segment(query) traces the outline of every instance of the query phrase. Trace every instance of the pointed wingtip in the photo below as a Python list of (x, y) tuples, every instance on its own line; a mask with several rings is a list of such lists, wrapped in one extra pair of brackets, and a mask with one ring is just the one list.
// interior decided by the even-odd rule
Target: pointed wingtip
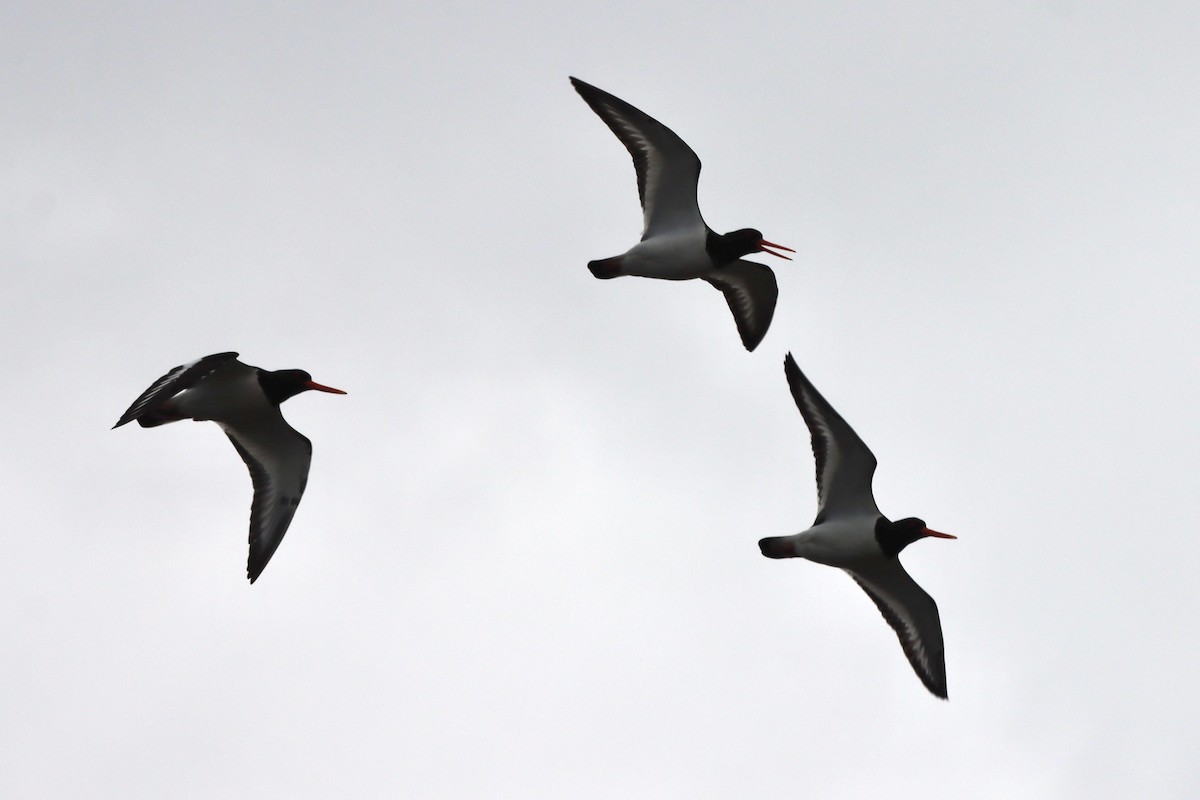
[(768, 327), (761, 327), (756, 330), (752, 329), (741, 330), (742, 326), (739, 324), (739, 332), (745, 349), (749, 352), (753, 352), (761, 343), (765, 338), (768, 331)]
[(608, 96), (608, 93), (589, 83), (573, 76), (569, 76), (569, 81), (573, 87), (581, 96), (587, 102), (596, 110), (594, 103), (600, 98), (597, 96)]
[(265, 562), (256, 563), (253, 552), (252, 552), (247, 560), (246, 572), (249, 583), (254, 584), (264, 571), (266, 564)]
[(753, 352), (763, 341), (768, 331), (764, 328), (755, 332), (742, 336), (743, 345), (748, 352)]
[(801, 374), (797, 363), (791, 352), (789, 350), (785, 356), (784, 363), (785, 373), (790, 383), (796, 375)]
[(590, 96), (595, 90), (591, 85), (575, 77), (570, 77), (570, 83), (573, 88), (586, 102), (591, 103)]

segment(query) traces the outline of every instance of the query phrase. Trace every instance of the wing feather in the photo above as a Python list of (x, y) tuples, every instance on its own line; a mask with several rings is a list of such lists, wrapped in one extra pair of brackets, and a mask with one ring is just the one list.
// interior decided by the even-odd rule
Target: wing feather
[(733, 315), (744, 345), (748, 351), (753, 351), (765, 336), (772, 320), (778, 296), (778, 285), (773, 271), (766, 266), (745, 260), (739, 260), (703, 277), (709, 283), (722, 292)]
[(816, 389), (798, 367), (792, 355), (788, 353), (785, 359), (785, 372), (793, 398), (809, 430), (815, 459), (819, 505), (815, 525), (833, 513), (879, 513), (872, 494), (872, 481), (877, 462), (872, 453), (853, 430)]
[(136, 399), (113, 427), (120, 427), (154, 410), (163, 403), (183, 391), (193, 386), (221, 366), (238, 358), (238, 352), (224, 352), (203, 357), (195, 361), (175, 367), (156, 381)]
[(571, 77), (571, 83), (584, 100), (606, 124), (628, 150), (634, 163), (644, 220), (643, 240), (658, 232), (675, 231), (704, 225), (697, 202), (697, 186), (702, 163), (692, 149), (669, 128), (626, 102), (581, 80)]
[(896, 633), (906, 657), (919, 678), (929, 691), (943, 699), (947, 699), (947, 688), (942, 627), (936, 602), (910, 577), (898, 560), (892, 559), (884, 565), (845, 570), (875, 603), (885, 620)]
[(249, 470), (254, 490), (250, 519), (247, 573), (252, 584), (258, 578), (279, 546), (290, 525), (306, 486), (312, 451), (311, 441), (290, 426), (276, 410), (267, 424), (230, 426), (222, 423), (222, 427)]

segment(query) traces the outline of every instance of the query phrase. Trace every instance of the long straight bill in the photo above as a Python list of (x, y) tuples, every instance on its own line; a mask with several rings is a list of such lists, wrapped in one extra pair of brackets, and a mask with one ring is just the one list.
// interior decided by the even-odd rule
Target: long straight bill
[(794, 249), (762, 239), (759, 244), (760, 252), (764, 252), (787, 260), (792, 260), (790, 256), (785, 255), (768, 248), (794, 253)]

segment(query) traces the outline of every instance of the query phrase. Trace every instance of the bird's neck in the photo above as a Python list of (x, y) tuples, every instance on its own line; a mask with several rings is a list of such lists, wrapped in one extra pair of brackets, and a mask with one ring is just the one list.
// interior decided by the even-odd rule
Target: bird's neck
[(877, 520), (875, 526), (875, 538), (886, 557), (895, 558), (905, 547), (922, 537), (920, 531), (910, 527), (903, 527), (881, 516)]
[(727, 236), (719, 234), (706, 226), (705, 248), (715, 267), (720, 267), (738, 260), (744, 253), (740, 247)]
[(257, 378), (264, 395), (272, 405), (278, 406), (284, 401), (303, 391), (302, 387), (297, 386), (294, 381), (283, 379), (273, 372), (260, 369), (257, 372)]

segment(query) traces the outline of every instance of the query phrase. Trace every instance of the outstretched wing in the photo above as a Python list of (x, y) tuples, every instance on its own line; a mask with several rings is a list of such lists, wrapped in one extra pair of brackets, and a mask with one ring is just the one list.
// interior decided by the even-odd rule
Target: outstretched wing
[(311, 462), (312, 446), (310, 440), (291, 427), (276, 410), (263, 417), (256, 418), (253, 424), (239, 424), (236, 428), (219, 422), (249, 470), (254, 488), (249, 531), (249, 554), (247, 572), (251, 584), (258, 578), (277, 549), (291, 522), (304, 491)]
[(669, 128), (622, 100), (572, 76), (571, 83), (581, 96), (609, 127), (631, 154), (637, 175), (638, 190), (644, 217), (643, 240), (657, 233), (703, 228), (704, 224), (698, 207), (697, 187), (701, 164), (693, 150)]
[(942, 628), (936, 602), (907, 573), (897, 559), (891, 559), (884, 563), (846, 571), (870, 597), (897, 635), (904, 652), (917, 675), (929, 691), (943, 699), (947, 699), (947, 686)]
[(132, 404), (112, 428), (120, 427), (155, 409), (162, 403), (194, 385), (219, 367), (238, 358), (238, 352), (225, 352), (206, 356), (195, 361), (175, 367), (157, 380), (144, 392)]
[(772, 270), (765, 266), (744, 259), (722, 267), (703, 278), (722, 292), (734, 317), (742, 341), (748, 351), (753, 351), (765, 336), (772, 320), (778, 295), (777, 281)]
[(785, 373), (795, 402), (810, 431), (815, 462), (819, 504), (815, 524), (822, 522), (830, 513), (879, 513), (872, 494), (872, 481), (877, 462), (874, 456), (854, 431), (823, 397), (801, 371), (790, 353), (785, 357)]

